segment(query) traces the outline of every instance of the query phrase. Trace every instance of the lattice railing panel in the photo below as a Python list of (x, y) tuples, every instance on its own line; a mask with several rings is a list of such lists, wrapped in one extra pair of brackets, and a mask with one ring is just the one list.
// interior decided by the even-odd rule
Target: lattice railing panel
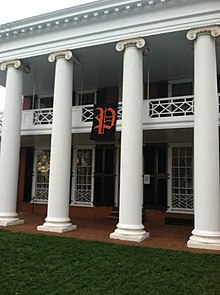
[(48, 188), (41, 188), (37, 187), (35, 191), (34, 203), (35, 202), (47, 202), (48, 200)]
[(93, 120), (94, 106), (83, 106), (82, 109), (82, 122), (92, 122)]
[[(83, 106), (82, 109), (82, 122), (91, 122), (93, 121), (94, 107), (95, 106), (92, 105), (88, 106)], [(117, 119), (120, 120), (122, 119), (122, 104), (120, 103), (119, 102), (117, 114)]]
[(122, 105), (120, 102), (118, 106), (117, 116), (117, 120), (122, 120)]
[(42, 109), (38, 110), (35, 110), (33, 114), (33, 125), (41, 125), (52, 124), (53, 122), (53, 109)]
[(183, 97), (173, 97), (169, 98), (153, 99), (149, 100), (149, 117), (152, 118), (172, 117), (181, 116), (186, 116), (193, 115), (194, 113), (194, 97), (192, 96), (187, 96)]
[(92, 193), (91, 190), (80, 189), (76, 189), (75, 191), (74, 202), (76, 204), (91, 204), (92, 197)]
[(0, 113), (0, 127), (2, 127), (3, 121), (3, 117), (4, 117), (3, 113)]
[(173, 210), (178, 209), (178, 210), (181, 209), (181, 211), (185, 211), (190, 212), (188, 211), (193, 211), (194, 202), (193, 201), (193, 194), (182, 194), (184, 195), (178, 194), (172, 194), (172, 208)]

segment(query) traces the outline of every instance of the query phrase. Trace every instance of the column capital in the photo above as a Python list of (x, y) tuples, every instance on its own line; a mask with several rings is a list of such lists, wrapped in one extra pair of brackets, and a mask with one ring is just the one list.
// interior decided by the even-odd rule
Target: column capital
[(216, 25), (212, 26), (210, 26), (198, 28), (195, 28), (188, 31), (186, 36), (188, 40), (192, 41), (196, 39), (199, 34), (209, 34), (213, 37), (215, 38), (219, 36), (220, 36), (220, 27)]
[(144, 48), (145, 44), (145, 40), (142, 38), (134, 38), (132, 39), (122, 40), (117, 43), (116, 46), (116, 50), (120, 52), (121, 51), (123, 51), (126, 47), (131, 46), (135, 46), (139, 49)]
[(70, 50), (62, 50), (60, 51), (54, 52), (49, 55), (48, 59), (49, 63), (50, 61), (51, 63), (60, 58), (66, 58), (64, 59), (69, 60), (73, 59), (75, 65), (79, 65), (80, 61), (74, 56)]
[(0, 69), (3, 71), (7, 69), (9, 67), (13, 67), (17, 69), (19, 69), (28, 74), (30, 72), (30, 68), (27, 67), (23, 65), (19, 59), (14, 59), (16, 60), (11, 60), (5, 61), (0, 64)]

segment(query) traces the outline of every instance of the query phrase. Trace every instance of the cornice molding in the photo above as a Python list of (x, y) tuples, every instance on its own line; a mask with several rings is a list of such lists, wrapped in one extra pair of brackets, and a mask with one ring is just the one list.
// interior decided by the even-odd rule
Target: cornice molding
[(206, 26), (208, 27), (204, 27), (192, 29), (189, 31), (188, 32), (186, 36), (188, 40), (192, 41), (196, 39), (198, 35), (203, 34), (210, 34), (212, 37), (217, 38), (219, 35), (220, 37), (220, 27), (218, 26)]
[[(37, 34), (41, 34), (45, 32), (54, 31), (62, 29), (73, 26), (78, 26), (90, 22), (98, 22), (105, 19), (136, 13), (142, 11), (145, 9), (150, 9), (158, 7), (165, 4), (173, 0), (129, 0), (125, 1), (102, 1), (106, 5), (102, 5), (101, 0), (97, 6), (96, 2), (87, 6), (90, 8), (86, 10), (87, 5), (83, 5), (69, 8), (51, 13), (46, 14), (24, 20), (9, 23), (0, 25), (0, 40), (6, 40), (17, 38), (23, 38), (30, 35)], [(78, 10), (81, 6), (82, 10)]]
[(116, 50), (120, 52), (121, 51), (123, 51), (126, 47), (131, 46), (135, 46), (139, 49), (144, 48), (145, 44), (145, 40), (142, 38), (132, 38), (134, 39), (123, 40), (119, 41), (116, 45)]
[(17, 69), (21, 70), (27, 74), (31, 73), (30, 72), (30, 69), (27, 67), (23, 65), (22, 64), (20, 60), (16, 59), (17, 60), (11, 60), (5, 61), (0, 64), (0, 69), (3, 71), (7, 69), (9, 67), (15, 67), (13, 68)]
[[(187, 0), (166, 0), (165, 4), (147, 6), (143, 6), (139, 9), (128, 10), (129, 12), (114, 14), (114, 17), (106, 16), (102, 18), (91, 21), (86, 21), (74, 23), (70, 23), (63, 28), (52, 29), (45, 29), (41, 28), (42, 32), (35, 31), (30, 33), (23, 33), (14, 37), (9, 37), (0, 39), (0, 62), (13, 59), (21, 59), (42, 55), (48, 55), (53, 52), (69, 49), (74, 53), (73, 50), (85, 47), (94, 46), (110, 43), (116, 43), (120, 40), (129, 39), (139, 36), (145, 37), (178, 31), (187, 31), (194, 28), (219, 25), (220, 15), (219, 5), (216, 3), (220, 0), (212, 0), (208, 3), (204, 0), (196, 0), (189, 4)], [(99, 0), (96, 5), (84, 7), (70, 8), (63, 12), (59, 11), (45, 15), (22, 20), (17, 23), (16, 29), (23, 28), (24, 25), (30, 24), (38, 25), (40, 21), (44, 23), (54, 20), (62, 16), (71, 16), (87, 11), (95, 11), (104, 7), (115, 7), (116, 4), (134, 3), (134, 0)], [(143, 3), (150, 1), (143, 0)]]

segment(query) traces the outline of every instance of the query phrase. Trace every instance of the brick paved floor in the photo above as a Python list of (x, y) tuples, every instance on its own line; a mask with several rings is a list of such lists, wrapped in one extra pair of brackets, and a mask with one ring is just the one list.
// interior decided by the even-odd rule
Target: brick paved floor
[(105, 216), (91, 216), (93, 215), (86, 216), (74, 214), (74, 216), (71, 216), (72, 223), (77, 225), (77, 229), (73, 231), (60, 234), (54, 233), (40, 232), (36, 230), (37, 226), (43, 224), (45, 218), (45, 214), (39, 213), (19, 213), (20, 218), (25, 220), (25, 223), (20, 225), (12, 226), (5, 228), (7, 230), (38, 234), (55, 235), (78, 238), (80, 239), (102, 241), (112, 243), (118, 243), (123, 244), (166, 249), (181, 250), (199, 253), (213, 253), (220, 254), (220, 251), (192, 249), (188, 248), (186, 244), (190, 235), (192, 228), (188, 226), (182, 226), (168, 225), (156, 223), (145, 223), (145, 230), (150, 232), (150, 237), (140, 243), (131, 242), (125, 241), (113, 240), (109, 238), (109, 234), (113, 232), (117, 223), (115, 219), (110, 219)]

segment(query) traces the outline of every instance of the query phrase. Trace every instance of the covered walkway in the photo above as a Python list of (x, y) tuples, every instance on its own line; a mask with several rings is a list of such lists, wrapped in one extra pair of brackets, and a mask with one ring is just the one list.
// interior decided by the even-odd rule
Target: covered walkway
[(37, 231), (37, 226), (43, 224), (46, 215), (42, 212), (26, 213), (20, 213), (19, 217), (25, 220), (24, 224), (4, 228), (13, 231), (31, 233), (36, 234), (57, 235), (88, 240), (93, 240), (112, 243), (116, 243), (141, 246), (145, 247), (169, 249), (174, 250), (181, 250), (199, 253), (211, 253), (220, 254), (220, 251), (191, 249), (187, 248), (186, 244), (191, 233), (192, 227), (188, 226), (184, 226), (168, 225), (159, 223), (145, 223), (146, 230), (150, 232), (150, 237), (142, 242), (138, 243), (125, 241), (113, 240), (109, 238), (109, 234), (114, 231), (117, 220), (108, 218), (108, 217), (102, 215), (98, 216), (88, 215), (83, 215), (81, 210), (77, 215), (76, 211), (71, 217), (72, 223), (77, 225), (77, 229), (73, 231), (60, 234), (55, 233), (43, 232)]

